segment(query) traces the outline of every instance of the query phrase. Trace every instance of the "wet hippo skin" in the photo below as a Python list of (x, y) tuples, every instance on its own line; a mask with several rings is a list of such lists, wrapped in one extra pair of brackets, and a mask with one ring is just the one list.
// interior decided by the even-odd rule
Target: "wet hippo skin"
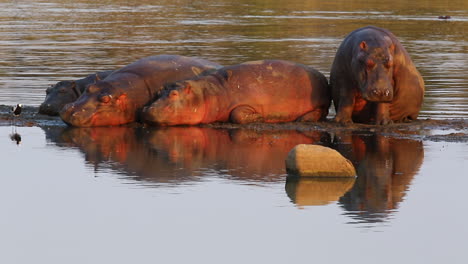
[(60, 116), (65, 123), (72, 126), (84, 127), (120, 125), (137, 121), (142, 108), (155, 100), (166, 83), (194, 77), (204, 73), (205, 71), (220, 68), (220, 65), (206, 60), (195, 58), (173, 55), (159, 55), (157, 56), (152, 56), (141, 59), (114, 72), (106, 78), (88, 86), (82, 96), (72, 103), (65, 105), (60, 112)]
[(83, 93), (85, 89), (88, 85), (96, 82), (105, 78), (114, 71), (103, 71), (91, 74), (84, 78), (76, 80), (67, 80), (61, 81), (50, 87), (46, 89), (46, 97), (44, 101), (39, 108), (39, 113), (47, 115), (55, 116), (59, 115), (59, 112), (66, 104), (74, 102)]
[(344, 40), (339, 47), (331, 69), (330, 78), (330, 85), (332, 92), (332, 96), (336, 111), (335, 121), (343, 124), (355, 122), (382, 124), (388, 124), (394, 122), (404, 122), (417, 119), (424, 98), (424, 82), (420, 74), (414, 65), (407, 52), (395, 36), (387, 30), (377, 27), (369, 26), (352, 31)]
[(143, 118), (146, 123), (161, 125), (191, 125), (218, 122), (247, 123), (258, 122), (272, 123), (296, 121), (319, 121), (326, 118), (331, 100), (327, 80), (321, 73), (311, 67), (286, 61), (276, 60), (264, 60), (244, 63), (222, 68), (207, 75), (177, 83), (170, 87), (166, 87), (162, 96), (151, 105), (143, 110)]

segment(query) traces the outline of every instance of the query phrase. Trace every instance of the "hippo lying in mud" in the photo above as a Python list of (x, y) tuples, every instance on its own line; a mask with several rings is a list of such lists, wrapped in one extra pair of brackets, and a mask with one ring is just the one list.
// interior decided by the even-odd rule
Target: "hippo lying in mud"
[(152, 102), (157, 98), (160, 91), (166, 83), (174, 82), (180, 80), (196, 77), (206, 71), (216, 69), (221, 67), (220, 65), (206, 60), (174, 55), (160, 55), (143, 58), (114, 72), (106, 78), (88, 86), (80, 98), (74, 102), (66, 105), (60, 112), (61, 119), (69, 125), (82, 127), (103, 126), (119, 125), (137, 121), (142, 108)]
[(59, 115), (59, 111), (67, 104), (75, 101), (84, 91), (87, 85), (94, 83), (105, 78), (114, 71), (103, 71), (91, 74), (84, 78), (76, 80), (69, 80), (61, 81), (50, 87), (46, 90), (46, 97), (44, 101), (39, 108), (39, 113), (54, 116)]
[(311, 67), (286, 61), (276, 60), (266, 60), (250, 62), (222, 68), (207, 75), (179, 82), (165, 88), (160, 98), (150, 106), (144, 108), (142, 116), (144, 122), (160, 125), (191, 125), (203, 123), (222, 122), (244, 123), (257, 122), (265, 122), (270, 123), (296, 121), (318, 121), (326, 118), (331, 101), (327, 80), (324, 75)]
[(335, 121), (343, 124), (355, 122), (382, 124), (388, 124), (394, 122), (404, 122), (417, 119), (424, 96), (424, 81), (411, 60), (407, 52), (395, 36), (387, 30), (372, 26), (368, 26), (354, 31), (347, 36), (339, 47), (331, 69), (330, 82), (336, 113)]

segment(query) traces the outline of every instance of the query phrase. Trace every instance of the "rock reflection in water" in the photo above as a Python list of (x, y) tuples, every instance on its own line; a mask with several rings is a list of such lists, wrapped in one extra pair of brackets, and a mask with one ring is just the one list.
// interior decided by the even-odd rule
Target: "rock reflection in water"
[(356, 178), (314, 178), (291, 176), (287, 176), (285, 189), (288, 196), (294, 204), (295, 203), (300, 208), (304, 206), (308, 206), (325, 205), (336, 201), (352, 188)]
[(423, 161), (424, 151), (422, 142), (410, 139), (392, 138), (374, 134), (360, 135), (356, 133), (342, 132), (335, 135), (332, 147), (337, 149), (340, 153), (353, 162), (358, 175), (356, 179), (335, 178), (325, 179), (310, 178), (304, 177), (288, 176), (285, 188), (287, 194), (293, 203), (300, 207), (318, 205), (324, 205), (338, 201), (352, 217), (365, 222), (373, 222), (384, 221), (392, 210), (397, 209), (404, 197), (413, 177), (418, 171)]
[(352, 161), (356, 168), (358, 176), (356, 182), (351, 190), (339, 199), (339, 203), (343, 206), (351, 217), (363, 222), (375, 222), (384, 221), (393, 210), (397, 209), (399, 205), (402, 201), (414, 176), (418, 171), (423, 161), (424, 155), (423, 142), (409, 139), (393, 138), (377, 135), (361, 135), (349, 134), (336, 135), (335, 140), (336, 147), (344, 156)]
[(115, 127), (96, 127), (92, 128), (68, 128), (58, 135), (48, 136), (59, 145), (69, 147), (76, 147), (85, 154), (85, 160), (94, 166), (97, 171), (101, 169), (110, 169), (144, 183), (175, 183), (195, 181), (206, 175), (222, 177), (244, 181), (267, 182), (283, 181), (285, 173), (284, 160), (290, 150), (296, 145), (302, 143), (329, 144), (329, 134), (322, 132), (314, 132), (302, 133), (294, 131), (258, 131), (239, 129), (220, 129), (192, 127), (144, 128)]

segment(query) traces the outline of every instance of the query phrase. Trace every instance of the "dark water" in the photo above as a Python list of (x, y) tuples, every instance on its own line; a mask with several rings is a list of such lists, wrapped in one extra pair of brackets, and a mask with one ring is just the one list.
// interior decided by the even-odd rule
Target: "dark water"
[[(74, 129), (63, 127), (0, 127), (0, 263), (354, 263), (466, 263), (466, 239), (468, 235), (466, 201), (468, 147), (466, 143), (422, 141), (415, 137), (394, 137), (372, 132), (266, 131), (190, 127), (158, 128), (106, 128)], [(59, 80), (78, 78), (91, 72), (118, 68), (144, 56), (167, 53), (202, 57), (227, 65), (246, 61), (271, 58), (292, 60), (314, 66), (327, 75), (336, 50), (345, 35), (356, 28), (370, 24), (388, 28), (396, 34), (407, 49), (426, 82), (426, 97), (421, 116), (439, 119), (468, 117), (467, 45), (468, 5), (466, 1), (287, 1), (143, 1), (0, 1), (0, 104), (20, 103), (37, 106), (43, 101), (45, 87)], [(358, 173), (357, 179), (339, 180), (294, 179), (286, 176), (284, 160), (289, 150), (299, 143), (318, 144), (334, 148), (353, 162)], [(436, 18), (440, 15), (452, 15), (452, 20), (443, 21)], [(445, 134), (458, 131), (430, 131), (434, 134)]]
[[(176, 54), (202, 57), (226, 65), (261, 59), (286, 59), (313, 66), (328, 76), (330, 67), (339, 44), (348, 33), (355, 29), (369, 24), (387, 28), (396, 34), (406, 48), (425, 79), (427, 91), (421, 117), (444, 118), (454, 118), (467, 117), (468, 103), (468, 53), (467, 48), (468, 4), (465, 0), (451, 1), (377, 1), (288, 1), (287, 5), (279, 1), (130, 1), (0, 1), (0, 104), (12, 104), (20, 102), (26, 105), (39, 105), (45, 97), (44, 89), (59, 80), (78, 78), (99, 70), (117, 69), (142, 57), (159, 54)], [(439, 15), (451, 15), (451, 19), (447, 21), (438, 19)]]

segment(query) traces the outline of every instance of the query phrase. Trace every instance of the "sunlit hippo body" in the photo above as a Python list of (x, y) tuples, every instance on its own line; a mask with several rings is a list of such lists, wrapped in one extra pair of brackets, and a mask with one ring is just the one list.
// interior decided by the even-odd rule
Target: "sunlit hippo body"
[(286, 61), (276, 60), (265, 60), (245, 63), (222, 68), (207, 75), (179, 82), (171, 87), (166, 87), (161, 97), (150, 106), (143, 109), (143, 120), (148, 123), (160, 125), (191, 125), (203, 123), (222, 122), (244, 123), (257, 122), (286, 122), (298, 120), (305, 121), (317, 121), (325, 119), (331, 100), (329, 92), (327, 79), (319, 72), (311, 67)]
[(46, 97), (44, 101), (39, 108), (39, 113), (54, 116), (59, 115), (59, 111), (67, 104), (75, 101), (84, 91), (87, 85), (94, 83), (105, 78), (114, 71), (103, 71), (91, 74), (84, 78), (76, 80), (69, 80), (61, 81), (50, 87), (46, 90)]
[(417, 118), (421, 107), (424, 95), (424, 81), (404, 48), (395, 36), (387, 30), (371, 26), (367, 26), (354, 31), (348, 35), (340, 45), (331, 69), (330, 80), (330, 85), (332, 92), (332, 96), (337, 114), (335, 118), (336, 122), (343, 123), (362, 122), (367, 123), (384, 124), (409, 121)]
[(66, 105), (60, 113), (62, 120), (69, 125), (83, 127), (119, 125), (137, 121), (139, 114), (144, 106), (154, 101), (163, 87), (165, 83), (172, 82), (197, 76), (205, 71), (220, 68), (220, 65), (206, 60), (174, 55), (160, 55), (143, 58), (116, 71), (105, 79), (97, 82), (88, 86), (84, 94), (77, 100), (73, 103)]

